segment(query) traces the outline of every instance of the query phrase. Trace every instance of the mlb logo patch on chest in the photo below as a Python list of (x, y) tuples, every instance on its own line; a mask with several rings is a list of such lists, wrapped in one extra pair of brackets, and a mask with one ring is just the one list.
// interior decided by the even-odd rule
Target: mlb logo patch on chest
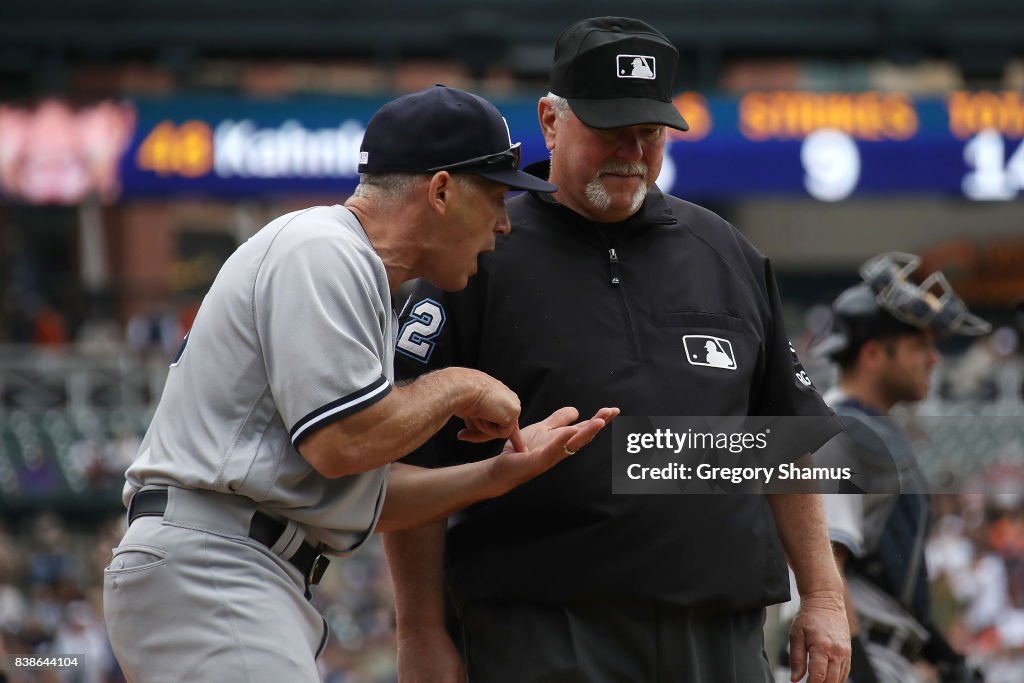
[(617, 57), (616, 75), (620, 78), (632, 78), (648, 80), (654, 80), (656, 77), (656, 60), (654, 56), (646, 55), (619, 54)]
[(727, 339), (705, 335), (684, 335), (683, 339), (685, 354), (688, 362), (693, 365), (710, 367), (728, 370), (737, 370), (737, 363), (731, 342)]

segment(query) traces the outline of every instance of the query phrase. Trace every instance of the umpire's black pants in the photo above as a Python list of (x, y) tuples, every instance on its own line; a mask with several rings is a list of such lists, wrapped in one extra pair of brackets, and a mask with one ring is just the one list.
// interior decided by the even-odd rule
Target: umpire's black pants
[(624, 602), (594, 602), (563, 604), (511, 602), (473, 603), (462, 610), (463, 627), (469, 683), (771, 683), (773, 679), (763, 640), (764, 609), (728, 613), (699, 611), (663, 604)]

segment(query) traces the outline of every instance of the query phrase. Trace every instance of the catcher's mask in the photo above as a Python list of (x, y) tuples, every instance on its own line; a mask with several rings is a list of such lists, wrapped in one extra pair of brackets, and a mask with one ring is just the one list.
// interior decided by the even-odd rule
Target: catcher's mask
[(989, 332), (992, 325), (968, 311), (962, 300), (956, 296), (944, 275), (936, 270), (918, 285), (909, 279), (921, 262), (919, 256), (897, 252), (889, 252), (871, 258), (860, 267), (859, 272), (865, 282), (844, 291), (833, 301), (832, 332), (813, 348), (816, 354), (830, 356), (859, 345), (870, 339), (931, 330), (939, 338), (953, 335), (978, 336)]

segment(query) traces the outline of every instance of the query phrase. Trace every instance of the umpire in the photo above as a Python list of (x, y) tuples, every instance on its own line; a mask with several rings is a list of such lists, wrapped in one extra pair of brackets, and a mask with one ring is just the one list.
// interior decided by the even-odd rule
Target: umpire
[[(629, 415), (818, 416), (817, 427), (804, 433), (804, 448), (812, 451), (838, 430), (837, 422), (801, 370), (787, 338), (771, 266), (729, 223), (706, 209), (662, 193), (654, 183), (662, 166), (668, 128), (688, 129), (670, 99), (679, 53), (659, 31), (633, 18), (603, 17), (577, 23), (557, 40), (549, 95), (540, 100), (537, 113), (552, 160), (526, 169), (560, 187), (553, 196), (530, 192), (509, 201), (513, 233), (482, 261), (479, 275), (462, 293), (446, 294), (425, 283), (415, 291), (399, 334), (397, 369), (409, 377), (451, 365), (472, 365), (499, 378), (522, 396), (524, 417), (544, 415), (557, 405), (597, 406), (612, 400)], [(396, 589), (400, 683), (454, 683), (464, 678), (463, 661), (443, 629), (443, 581), (447, 579), (465, 638), (465, 663), (471, 683), (610, 683), (650, 681), (689, 683), (752, 683), (772, 680), (761, 637), (765, 605), (788, 599), (787, 555), (795, 570), (804, 603), (792, 632), (795, 657), (816, 683), (846, 679), (849, 642), (840, 578), (830, 551), (819, 495), (612, 495), (612, 438), (604, 431), (585, 458), (572, 458), (501, 499), (476, 505), (444, 524), (385, 536)], [(457, 442), (453, 426), (415, 454), (415, 462), (439, 465), (478, 460), (495, 452)]]
[[(124, 496), (130, 525), (104, 574), (104, 608), (110, 640), (123, 671), (132, 683), (194, 681), (253, 682), (320, 681), (315, 659), (327, 642), (326, 623), (309, 602), (309, 586), (318, 582), (330, 555), (354, 553), (379, 522), (382, 528), (399, 528), (437, 518), (471, 502), (503, 493), (584, 445), (615, 414), (612, 409), (574, 427), (576, 412), (568, 407), (519, 433), (519, 398), (499, 382), (478, 371), (454, 367), (397, 387), (392, 380), (396, 321), (390, 296), (403, 281), (419, 276), (445, 289), (462, 288), (475, 270), (477, 257), (510, 229), (503, 198), (510, 187), (548, 192), (553, 186), (518, 171), (519, 149), (493, 105), (470, 93), (439, 86), (387, 103), (369, 122), (361, 148), (360, 184), (346, 206), (314, 207), (277, 218), (237, 249), (220, 270), (170, 371), (163, 394), (136, 461), (127, 469)], [(454, 415), (465, 420), (464, 438), (479, 441), (509, 437), (503, 457), (484, 463), (433, 472), (389, 463), (416, 448)]]

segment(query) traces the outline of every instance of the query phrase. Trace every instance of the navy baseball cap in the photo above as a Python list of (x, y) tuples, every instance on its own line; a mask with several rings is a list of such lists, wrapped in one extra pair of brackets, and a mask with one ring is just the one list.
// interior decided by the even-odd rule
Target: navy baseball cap
[(454, 173), (471, 173), (517, 189), (555, 193), (556, 186), (519, 170), (520, 156), (520, 143), (512, 143), (507, 122), (490, 102), (474, 94), (439, 84), (425, 90), (400, 97), (382, 106), (369, 121), (360, 148), (359, 173), (433, 173), (444, 170)]
[(596, 128), (610, 128), (643, 124), (659, 124), (684, 131), (688, 130), (688, 125), (671, 101), (679, 52), (665, 36), (646, 23), (635, 19), (616, 17), (601, 17), (584, 20), (566, 29), (557, 40), (549, 88), (550, 92), (567, 99), (574, 114), (587, 125)]

